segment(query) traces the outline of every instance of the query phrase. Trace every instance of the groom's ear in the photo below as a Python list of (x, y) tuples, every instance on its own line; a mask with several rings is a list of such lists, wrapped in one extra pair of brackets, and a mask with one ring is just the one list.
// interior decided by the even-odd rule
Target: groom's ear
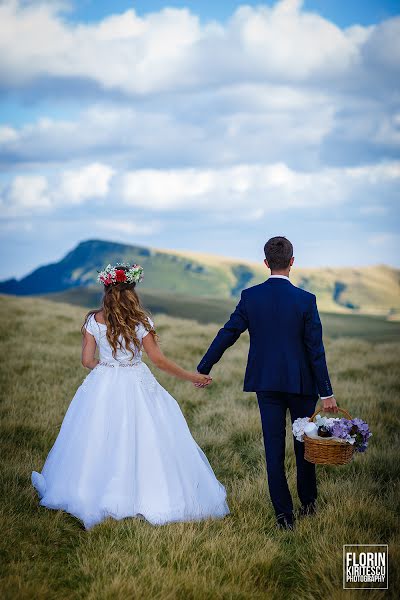
[(266, 260), (268, 259), (264, 259), (264, 263), (268, 269), (269, 267), (270, 269), (268, 261)]
[(291, 257), (289, 265), (292, 266), (294, 262), (295, 258), (293, 255), (292, 258)]

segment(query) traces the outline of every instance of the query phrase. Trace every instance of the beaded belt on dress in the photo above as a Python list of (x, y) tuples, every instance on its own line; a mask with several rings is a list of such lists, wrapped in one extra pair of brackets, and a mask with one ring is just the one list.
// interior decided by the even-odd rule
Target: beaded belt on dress
[(118, 367), (131, 367), (136, 366), (143, 363), (142, 362), (141, 360), (134, 360), (136, 361), (124, 362), (113, 362), (99, 361), (98, 365), (100, 366), (113, 367), (111, 368)]

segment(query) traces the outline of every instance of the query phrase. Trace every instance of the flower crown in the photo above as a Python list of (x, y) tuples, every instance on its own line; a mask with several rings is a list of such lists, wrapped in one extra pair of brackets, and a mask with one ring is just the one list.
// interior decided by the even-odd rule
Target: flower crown
[(140, 283), (143, 279), (143, 268), (139, 265), (135, 264), (131, 265), (128, 263), (117, 263), (113, 266), (110, 264), (101, 271), (98, 272), (97, 281), (107, 286), (119, 283)]

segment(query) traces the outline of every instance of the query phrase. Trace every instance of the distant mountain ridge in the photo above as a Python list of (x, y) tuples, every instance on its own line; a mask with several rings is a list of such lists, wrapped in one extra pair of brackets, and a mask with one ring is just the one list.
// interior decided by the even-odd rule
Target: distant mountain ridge
[[(237, 298), (243, 288), (260, 283), (267, 278), (268, 272), (262, 264), (191, 252), (169, 251), (99, 240), (87, 240), (81, 242), (58, 262), (42, 266), (19, 280), (15, 279), (0, 282), (0, 292), (18, 295), (41, 295), (62, 292), (75, 288), (86, 288), (96, 284), (97, 272), (107, 264), (119, 261), (136, 261), (144, 267), (145, 275), (141, 288), (156, 293), (157, 291), (194, 297), (204, 297), (232, 300)], [(316, 294), (320, 311), (332, 312), (372, 314), (395, 318), (400, 314), (400, 270), (383, 265), (373, 267), (345, 268), (293, 268), (290, 277), (294, 284)]]

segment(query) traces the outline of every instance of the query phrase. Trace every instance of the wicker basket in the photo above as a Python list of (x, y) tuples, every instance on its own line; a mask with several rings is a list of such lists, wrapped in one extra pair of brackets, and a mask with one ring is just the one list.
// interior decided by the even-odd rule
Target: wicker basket
[[(303, 438), (304, 440), (305, 451), (304, 458), (309, 462), (316, 464), (340, 465), (349, 463), (352, 459), (354, 451), (354, 447), (350, 443), (342, 442), (328, 438), (324, 439), (318, 439), (312, 438), (304, 434)], [(351, 415), (346, 411), (338, 407), (338, 411), (344, 414), (345, 418), (352, 419)], [(320, 413), (324, 409), (318, 409), (309, 419), (310, 423), (316, 415)]]

